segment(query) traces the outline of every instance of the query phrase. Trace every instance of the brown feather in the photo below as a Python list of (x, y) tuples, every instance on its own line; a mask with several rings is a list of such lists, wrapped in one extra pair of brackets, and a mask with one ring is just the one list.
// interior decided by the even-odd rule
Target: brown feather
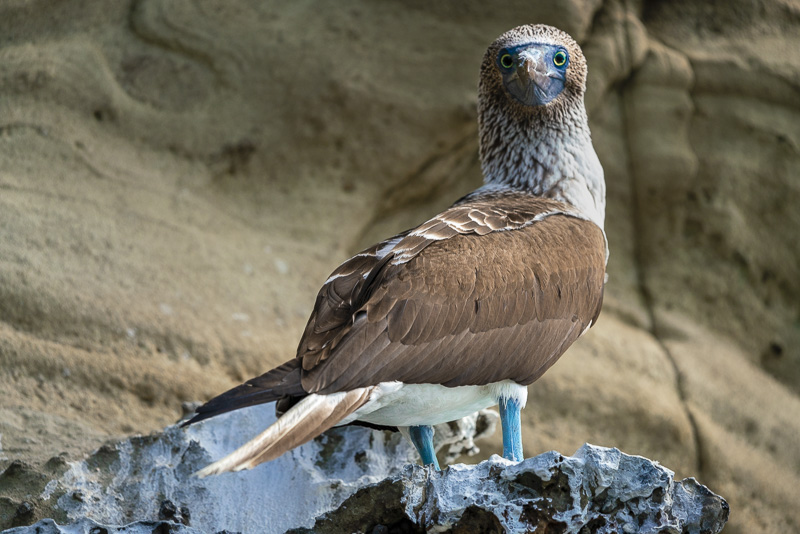
[(235, 409), (287, 397), (289, 406), (309, 393), (331, 393), (392, 381), (442, 383), (450, 386), (483, 384), (509, 379), (525, 384), (537, 379), (598, 315), (602, 301), (605, 254), (604, 235), (596, 225), (573, 215), (568, 205), (522, 193), (492, 193), (462, 201), (423, 225), (378, 244), (344, 262), (321, 289), (294, 360), (216, 398), (201, 409), (191, 423)]
[[(407, 234), (395, 247), (396, 259), (387, 263), (372, 281), (371, 296), (363, 305), (367, 320), (342, 325), (348, 332), (328, 358), (308, 368), (304, 357), (302, 384), (306, 391), (328, 393), (390, 381), (444, 383), (451, 386), (489, 383), (509, 379), (522, 383), (536, 379), (595, 319), (602, 293), (605, 259), (605, 243), (602, 231), (592, 223), (569, 214), (569, 208), (561, 203), (518, 193), (479, 199), (456, 206), (436, 218), (459, 232), (449, 239), (425, 240), (423, 228), (435, 229), (438, 237), (446, 227), (428, 223)], [(368, 325), (379, 325), (389, 341), (381, 352), (365, 354), (356, 332)], [(451, 346), (445, 341), (467, 329), (472, 333)], [(527, 212), (525, 220), (498, 214)], [(409, 250), (417, 251), (415, 256), (399, 262)], [(364, 365), (363, 358), (387, 360)], [(388, 312), (386, 302), (394, 302)], [(527, 352), (520, 349), (527, 341)]]

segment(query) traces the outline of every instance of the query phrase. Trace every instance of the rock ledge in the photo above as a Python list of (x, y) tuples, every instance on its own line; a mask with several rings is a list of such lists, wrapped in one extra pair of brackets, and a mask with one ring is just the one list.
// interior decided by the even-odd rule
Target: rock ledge
[(718, 533), (728, 519), (729, 509), (726, 501), (692, 478), (676, 482), (673, 472), (643, 457), (626, 455), (618, 450), (586, 444), (570, 458), (553, 451), (514, 464), (496, 456), (475, 466), (455, 465), (439, 473), (417, 465), (408, 465), (403, 473), (362, 489), (345, 501), (340, 508), (319, 518), (312, 529), (293, 529), (290, 534), (315, 534), (416, 532), (485, 533), (494, 532), (599, 533)]
[[(692, 478), (674, 481), (674, 472), (643, 457), (627, 455), (618, 450), (585, 444), (571, 458), (552, 451), (516, 464), (495, 456), (477, 465), (453, 465), (440, 472), (414, 464), (407, 465), (380, 481), (364, 485), (347, 498), (334, 510), (319, 516), (311, 527), (290, 529), (286, 534), (347, 534), (358, 532), (375, 534), (443, 532), (453, 533), (528, 532), (599, 534), (624, 533), (686, 533), (693, 534), (718, 533), (728, 520), (729, 509), (726, 501)], [(176, 516), (173, 521), (138, 521), (122, 527), (104, 525), (84, 516), (68, 526), (59, 526), (50, 518), (33, 525), (9, 530), (7, 534), (87, 534), (101, 532), (109, 534), (200, 534), (205, 530), (177, 523), (182, 518)], [(271, 518), (266, 514), (255, 522), (270, 531)]]

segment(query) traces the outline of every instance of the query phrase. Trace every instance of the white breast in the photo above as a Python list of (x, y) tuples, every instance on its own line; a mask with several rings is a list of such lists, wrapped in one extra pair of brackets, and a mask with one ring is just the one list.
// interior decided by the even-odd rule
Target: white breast
[(456, 420), (497, 403), (501, 396), (513, 398), (524, 407), (527, 397), (527, 388), (510, 381), (504, 381), (482, 386), (448, 387), (436, 384), (405, 384), (398, 382), (385, 382), (378, 385), (366, 404), (340, 423), (346, 424), (356, 420), (384, 426), (401, 426), (433, 425)]

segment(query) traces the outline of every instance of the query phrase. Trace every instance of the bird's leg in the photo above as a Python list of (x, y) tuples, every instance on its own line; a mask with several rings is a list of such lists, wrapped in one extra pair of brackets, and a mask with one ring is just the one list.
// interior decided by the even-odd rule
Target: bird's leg
[(499, 404), (503, 441), (503, 454), (504, 458), (514, 461), (523, 461), (520, 414), (521, 408), (520, 402), (513, 398), (500, 397)]
[(433, 440), (434, 430), (432, 426), (425, 425), (423, 426), (411, 426), (407, 428), (412, 442), (421, 456), (423, 465), (433, 465), (436, 470), (440, 469), (433, 445)]

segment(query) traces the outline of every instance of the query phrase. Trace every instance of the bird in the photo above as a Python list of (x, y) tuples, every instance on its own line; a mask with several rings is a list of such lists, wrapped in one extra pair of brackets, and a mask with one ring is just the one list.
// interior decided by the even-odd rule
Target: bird
[(359, 252), (336, 268), (320, 289), (294, 358), (200, 405), (185, 427), (224, 413), (275, 401), (277, 420), (245, 445), (196, 473), (203, 476), (251, 468), (274, 459), (336, 426), (353, 424), (399, 431), (414, 444), (423, 465), (439, 469), (433, 443), (434, 425), (458, 419), (497, 404), (501, 423), (504, 459), (523, 461), (520, 413), (527, 400), (528, 386), (541, 377), (580, 336), (596, 323), (602, 305), (608, 256), (605, 229), (605, 185), (603, 169), (592, 143), (584, 101), (588, 67), (580, 47), (570, 35), (554, 27), (531, 23), (506, 31), (489, 46), (481, 62), (478, 89), (479, 153), (484, 184), (429, 220)]

